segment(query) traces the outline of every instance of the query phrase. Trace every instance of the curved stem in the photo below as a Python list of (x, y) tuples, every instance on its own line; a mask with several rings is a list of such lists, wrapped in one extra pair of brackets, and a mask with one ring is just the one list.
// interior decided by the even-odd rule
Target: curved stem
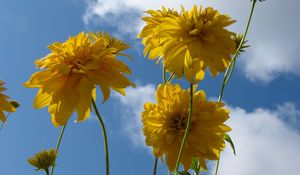
[(191, 125), (192, 117), (193, 98), (193, 85), (191, 82), (190, 86), (190, 90), (189, 107), (189, 113), (186, 127), (183, 139), (180, 147), (179, 154), (178, 153), (175, 169), (175, 175), (179, 174), (178, 173), (179, 165), (182, 154), (185, 147), (186, 142), (187, 140)]
[[(65, 129), (67, 125), (68, 124), (64, 125), (61, 131), (57, 142), (56, 147), (55, 149), (57, 153), (58, 153), (61, 142), (64, 134)], [(51, 169), (51, 174), (49, 175), (53, 175), (55, 167), (56, 161), (55, 159)]]
[(227, 71), (227, 76), (225, 73), (226, 81), (225, 79), (225, 84), (226, 86), (229, 81), (231, 77), (235, 67), (235, 63), (243, 44), (247, 35), (251, 21), (253, 14), (256, 2), (256, 0), (253, 0), (252, 3), (251, 9), (250, 12), (248, 19), (248, 21), (245, 29), (244, 34), (240, 43), (232, 59), (232, 61), (230, 65), (231, 68), (232, 66), (230, 73), (229, 71), (229, 75)]
[(109, 159), (108, 144), (106, 131), (103, 119), (102, 119), (97, 107), (93, 98), (92, 99), (92, 103), (94, 110), (101, 125), (102, 130), (103, 134), (104, 142), (105, 152), (106, 168), (106, 175), (109, 175)]
[[(219, 96), (218, 102), (221, 102), (222, 100), (223, 95), (225, 87), (228, 83), (231, 77), (234, 70), (237, 57), (240, 50), (241, 49), (247, 35), (248, 31), (250, 25), (254, 10), (256, 2), (256, 0), (252, 0), (252, 4), (251, 8), (250, 13), (246, 27), (243, 37), (232, 59), (232, 61), (228, 69), (226, 70), (222, 84), (221, 90)], [(218, 174), (219, 164), (220, 160), (220, 156), (217, 161), (216, 169), (215, 174), (216, 175)]]
[(153, 171), (153, 175), (156, 175), (157, 168), (158, 158), (155, 158), (154, 168)]

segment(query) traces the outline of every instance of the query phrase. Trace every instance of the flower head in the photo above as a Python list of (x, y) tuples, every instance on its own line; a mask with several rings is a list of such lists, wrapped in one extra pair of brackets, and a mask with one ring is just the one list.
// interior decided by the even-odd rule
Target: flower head
[(4, 91), (7, 89), (2, 86), (5, 84), (4, 82), (0, 80), (0, 120), (4, 123), (6, 121), (6, 117), (5, 116), (4, 111), (9, 112), (15, 112), (16, 110), (14, 106), (11, 102), (8, 101), (9, 97), (3, 94), (3, 90)]
[(161, 44), (164, 40), (162, 38), (156, 37), (156, 33), (158, 26), (160, 26), (163, 22), (166, 17), (169, 17), (174, 18), (179, 16), (178, 12), (172, 9), (167, 9), (163, 6), (162, 10), (156, 10), (158, 11), (152, 10), (148, 10), (147, 13), (151, 15), (151, 17), (147, 16), (142, 18), (147, 24), (143, 29), (139, 35), (140, 36), (137, 37), (142, 38), (142, 43), (145, 45), (144, 54), (145, 58), (148, 53), (148, 55), (149, 59), (153, 60), (157, 58), (161, 59), (163, 55), (163, 48)]
[(214, 77), (221, 71), (224, 71), (229, 65), (231, 60), (231, 56), (235, 51), (235, 43), (233, 39), (234, 33), (227, 30), (226, 27), (236, 22), (226, 15), (222, 15), (211, 7), (204, 9), (194, 6), (190, 11), (186, 11), (182, 6), (181, 14), (173, 11), (165, 14), (169, 15), (156, 15), (163, 13), (160, 11), (151, 11), (150, 16), (142, 18), (148, 23), (143, 29), (139, 37), (143, 37), (143, 43), (145, 46), (145, 53), (149, 53), (149, 58), (153, 59), (156, 57), (163, 57), (165, 66), (167, 70), (173, 73), (178, 77), (182, 77), (184, 75), (192, 84), (201, 81), (204, 77), (207, 66)]
[[(174, 170), (179, 149), (185, 132), (189, 110), (189, 90), (184, 90), (178, 85), (172, 85), (168, 83), (165, 85), (159, 85), (156, 94), (157, 104), (151, 103), (145, 103), (142, 115), (143, 131), (146, 138), (146, 144), (153, 147), (153, 152), (156, 158), (166, 156), (166, 162), (170, 171)], [(192, 121), (190, 130), (182, 157), (181, 162), (186, 170), (191, 166), (193, 156), (199, 158), (202, 167), (206, 168), (205, 159), (216, 160), (219, 156), (219, 151), (224, 149), (225, 145), (223, 138), (224, 134), (232, 129), (223, 123), (229, 118), (229, 111), (223, 107), (223, 103), (207, 101), (203, 91), (198, 91), (194, 92), (193, 99)]]
[[(238, 50), (238, 48), (242, 41), (244, 36), (244, 34), (237, 34), (239, 35), (235, 35), (234, 40), (236, 44), (236, 50)], [(238, 53), (236, 54), (239, 55), (243, 52), (245, 52), (245, 49), (249, 47), (250, 47), (250, 45), (246, 45), (248, 41), (249, 40), (244, 40), (242, 44)]]
[(35, 167), (37, 171), (38, 170), (42, 170), (40, 169), (47, 171), (49, 168), (50, 167), (55, 164), (55, 162), (57, 155), (57, 151), (55, 149), (52, 149), (48, 150), (42, 150), (42, 151), (37, 153), (32, 157), (28, 159), (28, 163)]
[(126, 55), (121, 52), (130, 46), (106, 33), (83, 33), (83, 32), (74, 37), (70, 37), (65, 43), (55, 42), (48, 47), (52, 51), (46, 57), (36, 60), (35, 65), (42, 70), (33, 74), (25, 86), (31, 88), (39, 88), (34, 103), (34, 108), (42, 108), (48, 106), (48, 110), (52, 117), (52, 121), (56, 126), (61, 125), (65, 125), (68, 120), (75, 110), (78, 115), (77, 121), (82, 121), (89, 117), (91, 109), (91, 104), (92, 98), (96, 98), (96, 85), (99, 85), (103, 94), (103, 101), (106, 101), (110, 95), (110, 88), (117, 91), (125, 96), (125, 88), (128, 86), (134, 86), (134, 84), (127, 79), (123, 74), (130, 74), (131, 72), (127, 65), (117, 59), (117, 55)]

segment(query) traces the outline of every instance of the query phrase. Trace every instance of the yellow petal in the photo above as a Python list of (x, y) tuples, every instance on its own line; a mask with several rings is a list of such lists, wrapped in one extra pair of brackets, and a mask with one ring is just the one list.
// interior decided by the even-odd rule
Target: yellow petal
[(52, 99), (50, 95), (46, 93), (44, 93), (43, 94), (42, 89), (40, 89), (37, 94), (34, 101), (34, 108), (38, 109), (39, 108), (43, 108), (49, 105)]
[(15, 112), (16, 110), (13, 106), (13, 105), (9, 103), (6, 99), (2, 98), (1, 97), (0, 95), (0, 105), (1, 109), (5, 110), (3, 111), (11, 112)]
[(77, 106), (77, 111), (78, 115), (77, 120), (79, 122), (86, 120), (89, 116), (91, 111), (91, 93), (90, 95), (84, 96), (83, 95), (79, 102)]
[(3, 112), (1, 110), (0, 113), (0, 119), (4, 124), (6, 122), (6, 118)]
[(107, 85), (103, 83), (99, 84), (99, 85), (102, 91), (103, 97), (103, 99), (102, 103), (103, 103), (109, 98), (110, 94), (110, 90), (108, 86), (109, 85)]

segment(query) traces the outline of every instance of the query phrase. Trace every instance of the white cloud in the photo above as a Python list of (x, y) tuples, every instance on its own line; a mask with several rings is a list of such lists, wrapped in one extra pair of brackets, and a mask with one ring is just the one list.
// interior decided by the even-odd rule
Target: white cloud
[(253, 22), (250, 31), (250, 45), (252, 45), (250, 52), (246, 56), (240, 60), (240, 67), (248, 78), (253, 81), (269, 82), (281, 75), (294, 75), (300, 77), (300, 61), (298, 51), (300, 47), (298, 43), (300, 36), (298, 32), (300, 29), (300, 23), (296, 23), (292, 16), (296, 16), (300, 17), (300, 12), (297, 7), (300, 6), (300, 1), (294, 0), (288, 0), (284, 1), (278, 0), (273, 0), (271, 1), (267, 1), (263, 3), (259, 3), (255, 12)]
[[(148, 9), (161, 9), (162, 5), (169, 8), (180, 9), (180, 5), (184, 5), (186, 8), (190, 8), (194, 5), (200, 3), (196, 0), (153, 0), (149, 1), (135, 0), (129, 0), (125, 1), (121, 0), (87, 0), (87, 7), (86, 12), (83, 17), (84, 23), (88, 25), (91, 24), (95, 24), (101, 26), (105, 26), (109, 25), (116, 28), (120, 32), (124, 34), (127, 33), (136, 35), (140, 30), (144, 24), (141, 19), (142, 13)], [(246, 4), (241, 2), (237, 2), (233, 0), (228, 0), (228, 2), (220, 2), (217, 0), (213, 0), (209, 1), (204, 1), (201, 3), (205, 6), (213, 6), (219, 9), (226, 10), (231, 9), (235, 15), (237, 11), (242, 11), (238, 8), (246, 8)], [(246, 16), (243, 13), (242, 16)]]
[[(300, 47), (298, 43), (300, 36), (298, 32), (300, 29), (300, 23), (295, 22), (295, 17), (300, 17), (300, 12), (298, 8), (300, 5), (300, 1), (296, 0), (268, 0), (262, 3), (257, 3), (251, 28), (249, 33), (250, 43), (252, 46), (241, 60), (239, 60), (239, 70), (243, 72), (247, 78), (252, 81), (269, 82), (281, 75), (294, 75), (300, 77), (300, 61), (298, 51)], [(231, 28), (237, 32), (242, 32), (247, 19), (250, 4), (250, 0), (239, 1), (233, 0), (219, 1), (221, 0), (204, 0), (200, 1), (196, 0), (153, 0), (149, 1), (135, 0), (87, 0), (88, 7), (83, 17), (84, 22), (88, 25), (92, 24), (102, 26), (110, 26), (116, 29), (115, 33), (122, 35), (127, 34), (133, 39), (144, 24), (140, 18), (145, 10), (150, 9), (161, 9), (162, 5), (171, 8), (178, 9), (181, 4), (188, 8), (195, 4), (201, 3), (205, 6), (212, 6), (224, 13), (230, 14), (233, 18), (239, 21)]]
[(144, 86), (139, 86), (135, 88), (131, 88), (131, 87), (126, 89), (126, 97), (123, 96), (117, 93), (113, 93), (113, 95), (112, 96), (120, 101), (121, 105), (120, 111), (119, 111), (121, 115), (122, 121), (124, 127), (122, 128), (124, 131), (126, 136), (130, 137), (129, 138), (135, 146), (138, 146), (145, 147), (145, 140), (144, 136), (142, 132), (141, 113), (143, 110), (143, 106), (145, 102), (154, 102), (155, 100), (155, 95), (156, 87), (153, 85), (149, 84)]
[[(269, 174), (276, 175), (286, 174), (291, 175), (296, 175), (298, 172), (298, 164), (300, 161), (300, 144), (299, 125), (291, 126), (299, 121), (300, 115), (300, 110), (296, 108), (295, 104), (288, 102), (278, 106), (273, 110), (262, 108), (258, 108), (250, 112), (238, 107), (229, 107), (231, 111), (231, 117), (228, 121), (228, 125), (233, 129), (230, 134), (235, 144), (238, 155), (234, 156), (229, 144), (222, 155), (219, 174), (228, 175), (249, 175), (258, 174), (265, 175)], [(129, 87), (127, 96), (123, 97), (115, 93), (113, 96), (119, 100), (121, 104), (121, 113), (124, 125), (123, 129), (128, 137), (136, 146), (145, 147), (144, 138), (141, 131), (142, 126), (140, 116), (143, 109), (143, 104), (148, 101), (155, 101), (155, 86), (149, 84), (145, 86), (139, 86), (135, 89)]]
[[(247, 175), (260, 174), (264, 175), (266, 174), (279, 175), (283, 174), (294, 175), (298, 174), (298, 162), (300, 162), (300, 136), (298, 132), (290, 128), (281, 118), (295, 116), (300, 116), (299, 110), (296, 110), (291, 103), (286, 103), (281, 106), (279, 105), (277, 110), (273, 111), (261, 108), (257, 109), (252, 112), (248, 112), (240, 108), (231, 108), (231, 118), (228, 123), (232, 128), (233, 130), (230, 134), (235, 144), (237, 151), (237, 156), (234, 156), (228, 146), (226, 150), (222, 155), (219, 174), (230, 175)], [(286, 110), (291, 108), (295, 111), (291, 113), (286, 113)]]
[(280, 105), (278, 106), (278, 110), (276, 111), (276, 115), (281, 119), (291, 126), (300, 131), (300, 110), (298, 109), (297, 108), (295, 104), (288, 102), (287, 102), (282, 105)]
[(270, 82), (281, 74), (293, 74), (300, 77), (300, 72), (299, 67), (300, 63), (300, 59), (294, 54), (297, 48), (295, 47), (290, 48), (288, 45), (284, 46), (278, 46), (284, 43), (279, 43), (267, 41), (259, 41), (256, 43), (254, 43), (251, 52), (247, 54), (245, 58), (242, 58), (239, 66), (242, 68), (244, 73), (245, 73), (246, 77), (253, 81)]

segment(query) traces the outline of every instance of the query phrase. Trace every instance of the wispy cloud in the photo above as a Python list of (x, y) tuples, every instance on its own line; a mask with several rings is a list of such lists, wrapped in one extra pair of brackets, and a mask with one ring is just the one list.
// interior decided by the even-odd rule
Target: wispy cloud
[(155, 100), (155, 86), (151, 84), (150, 84), (143, 86), (139, 86), (135, 88), (128, 88), (126, 91), (126, 97), (123, 96), (117, 93), (113, 93), (113, 97), (120, 101), (121, 107), (119, 113), (121, 114), (123, 130), (125, 134), (125, 136), (128, 136), (131, 141), (135, 146), (142, 147), (146, 147), (145, 143), (145, 139), (143, 134), (142, 132), (141, 113), (143, 110), (143, 106), (145, 102), (154, 102)]
[[(233, 129), (230, 134), (235, 144), (238, 156), (234, 156), (231, 149), (228, 144), (226, 149), (222, 154), (220, 169), (220, 174), (227, 175), (247, 175), (260, 174), (265, 175), (269, 174), (276, 175), (287, 174), (292, 175), (296, 175), (298, 171), (298, 162), (300, 162), (300, 139), (299, 130), (291, 126), (295, 120), (299, 122), (300, 114), (300, 110), (292, 103), (288, 102), (277, 106), (274, 110), (262, 108), (258, 108), (250, 112), (238, 107), (229, 107), (231, 111), (230, 115), (231, 117), (228, 121), (228, 125)], [(124, 125), (123, 129), (134, 145), (146, 148), (141, 130), (142, 125), (141, 122), (140, 114), (143, 109), (143, 104), (148, 101), (155, 101), (155, 85), (149, 84), (145, 86), (139, 86), (135, 89), (129, 89), (126, 98), (114, 93), (114, 97), (119, 100), (122, 107), (119, 112), (122, 116)]]

